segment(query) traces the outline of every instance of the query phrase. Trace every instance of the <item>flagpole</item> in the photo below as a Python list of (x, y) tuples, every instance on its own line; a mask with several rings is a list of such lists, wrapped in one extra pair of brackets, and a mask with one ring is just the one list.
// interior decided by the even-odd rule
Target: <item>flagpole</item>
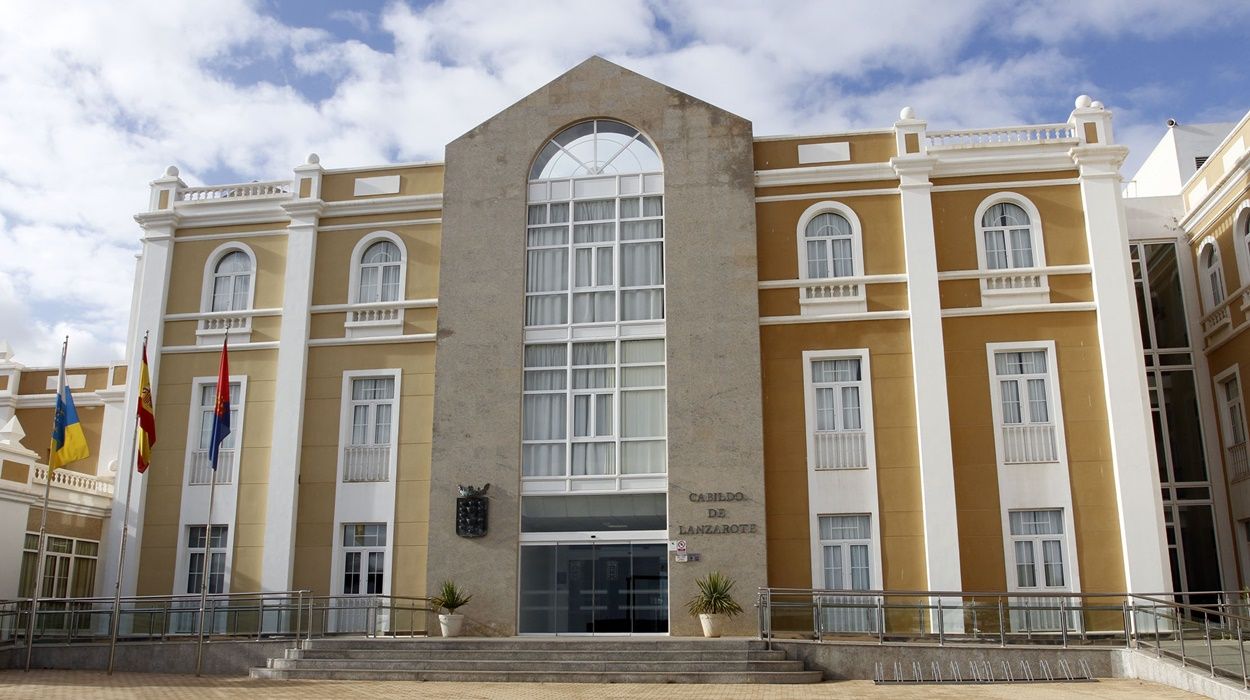
[[(110, 635), (110, 647), (107, 673), (111, 675), (114, 669), (115, 653), (120, 621), (121, 593), (121, 586), (126, 548), (133, 480), (136, 465), (138, 434), (141, 428), (136, 414), (135, 432), (132, 438), (132, 449), (130, 453), (123, 521), (121, 531), (116, 578), (112, 620)], [(149, 333), (145, 332), (143, 347), (145, 352)]]
[[(211, 462), (212, 473), (210, 483), (210, 494), (205, 536), (204, 557), (201, 584), (199, 615), (199, 627), (196, 657), (196, 676), (200, 676), (202, 672), (205, 618), (206, 614), (206, 603), (211, 565), (212, 524), (212, 510), (214, 500), (218, 461), (221, 447), (218, 441), (213, 452), (215, 457)], [(228, 375), (223, 377), (219, 370), (217, 393), (219, 397), (222, 391), (221, 382), (226, 381), (225, 391), (228, 400), (230, 387)], [(223, 362), (226, 355), (228, 344), (229, 327), (227, 327), (223, 341)], [(214, 422), (213, 440), (216, 440), (216, 422)], [(229, 404), (226, 408), (228, 417)]]
[[(44, 564), (46, 541), (47, 514), (50, 496), (50, 487), (53, 476), (53, 468), (51, 464), (53, 455), (50, 442), (47, 468), (46, 472), (37, 550), (36, 575), (32, 588), (30, 612), (27, 625), (25, 671), (30, 671), (33, 652), (33, 639), (36, 623), (39, 592), (44, 575)], [(54, 403), (52, 433), (55, 434), (57, 422), (57, 410), (64, 387), (68, 336), (66, 336), (63, 345), (58, 376), (56, 397)]]

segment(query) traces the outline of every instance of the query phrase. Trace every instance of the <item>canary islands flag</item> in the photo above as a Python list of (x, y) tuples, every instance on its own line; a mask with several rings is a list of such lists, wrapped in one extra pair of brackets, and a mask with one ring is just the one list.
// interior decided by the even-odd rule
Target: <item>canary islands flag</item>
[(72, 398), (71, 390), (64, 380), (64, 371), (62, 367), (60, 382), (61, 390), (57, 397), (53, 430), (51, 440), (49, 462), (50, 471), (74, 462), (86, 458), (91, 454)]

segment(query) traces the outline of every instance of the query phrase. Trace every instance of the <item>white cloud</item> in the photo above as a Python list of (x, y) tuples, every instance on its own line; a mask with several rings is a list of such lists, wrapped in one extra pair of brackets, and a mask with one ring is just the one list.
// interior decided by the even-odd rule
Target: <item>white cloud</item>
[[(329, 13), (320, 29), (283, 24), (258, 0), (222, 0), (209, 4), (134, 0), (106, 3), (77, 0), (49, 7), (27, 3), (0, 3), (0, 339), (10, 339), (24, 362), (51, 363), (62, 332), (72, 332), (73, 358), (79, 361), (115, 359), (122, 355), (138, 229), (131, 217), (147, 204), (147, 182), (175, 162), (187, 181), (282, 178), (312, 150), (330, 167), (441, 157), (443, 145), (591, 54), (599, 54), (750, 119), (758, 135), (888, 126), (908, 103), (935, 128), (1064, 120), (1077, 92), (1094, 90), (1080, 45), (1122, 35), (1159, 36), (1195, 30), (1220, 17), (1248, 14), (1237, 2), (1183, 8), (1155, 0), (1016, 5), (980, 0), (941, 3), (907, 0), (851, 3), (606, 0), (450, 0), (418, 8), (394, 2), (373, 14), (351, 6)], [(1159, 87), (1143, 80), (1139, 95), (1123, 96), (1128, 108), (1117, 114), (1117, 128), (1136, 142), (1145, 138), (1135, 101), (1159, 101)], [(334, 36), (346, 24), (382, 47)], [(1117, 96), (1095, 93), (1114, 107)]]

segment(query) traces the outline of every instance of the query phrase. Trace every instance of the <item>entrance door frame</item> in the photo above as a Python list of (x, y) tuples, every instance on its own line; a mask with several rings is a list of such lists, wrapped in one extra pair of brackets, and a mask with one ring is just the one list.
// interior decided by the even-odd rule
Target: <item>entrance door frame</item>
[[(590, 531), (566, 532), (521, 533), (519, 543), (520, 547), (570, 545), (615, 544), (668, 545), (668, 530), (626, 530), (624, 531)], [(668, 619), (670, 631), (661, 633), (581, 632), (556, 632), (552, 633), (530, 632), (520, 632), (520, 607), (521, 587), (520, 556), (518, 556), (517, 585), (517, 623), (518, 636), (537, 637), (666, 637), (671, 635), (672, 605), (671, 592), (671, 576), (665, 580), (669, 586), (666, 595), (669, 601)], [(665, 555), (666, 561), (668, 556), (667, 549)]]

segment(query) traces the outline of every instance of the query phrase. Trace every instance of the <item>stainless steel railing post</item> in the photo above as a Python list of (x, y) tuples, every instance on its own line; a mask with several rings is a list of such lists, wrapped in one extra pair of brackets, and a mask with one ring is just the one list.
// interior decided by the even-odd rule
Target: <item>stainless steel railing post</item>
[(303, 590), (297, 592), (297, 602), (295, 615), (294, 644), (294, 649), (298, 649), (300, 644), (300, 637), (302, 622)]
[(1002, 596), (998, 596), (998, 619), (1000, 643), (1000, 647), (1006, 647), (1006, 633), (1005, 618), (1004, 601)]
[(1239, 621), (1237, 628), (1237, 637), (1243, 681), (1243, 688), (1250, 688), (1250, 678), (1247, 677), (1247, 664), (1244, 647), (1243, 634), (1243, 630)]
[(1210, 621), (1209, 616), (1204, 614), (1204, 634), (1205, 640), (1208, 650), (1210, 676), (1213, 677), (1216, 675), (1214, 660), (1214, 653), (1210, 631)]
[(1068, 647), (1067, 620), (1067, 597), (1060, 597), (1059, 601), (1061, 641), (1061, 646), (1066, 649)]
[(1175, 608), (1174, 612), (1177, 623), (1178, 636), (1182, 667), (1187, 665), (1186, 661), (1185, 646), (1184, 624), (1180, 612), (1180, 608)]

